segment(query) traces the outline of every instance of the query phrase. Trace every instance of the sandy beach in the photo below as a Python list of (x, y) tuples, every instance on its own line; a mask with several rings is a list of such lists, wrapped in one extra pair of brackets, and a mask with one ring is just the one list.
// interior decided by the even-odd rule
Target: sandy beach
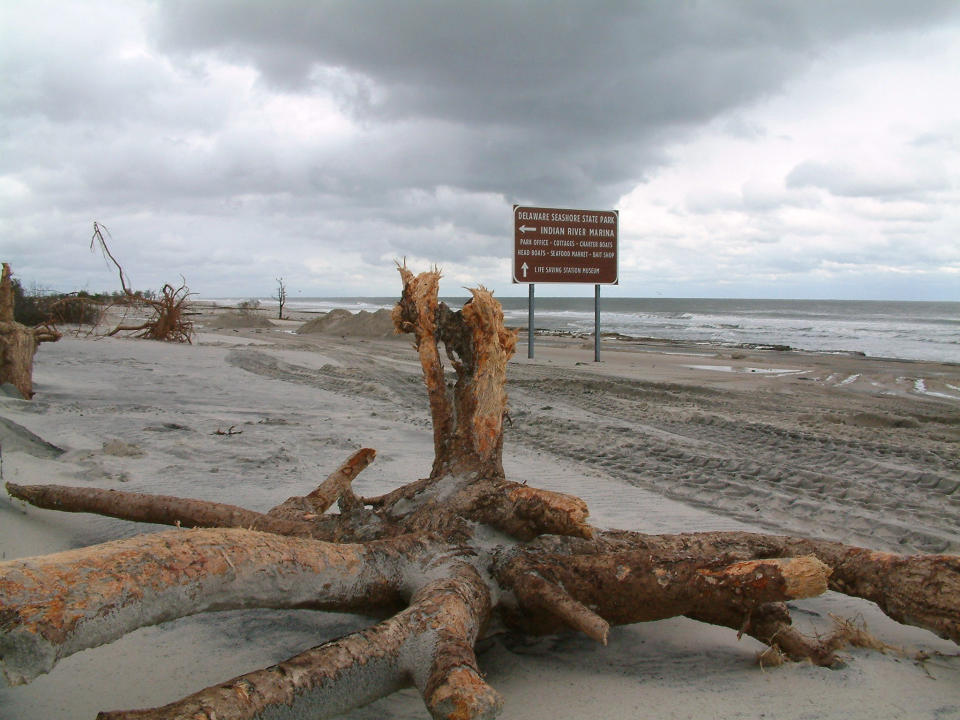
[[(504, 464), (510, 479), (582, 496), (596, 526), (656, 532), (738, 529), (822, 537), (894, 552), (960, 552), (960, 365), (876, 359), (854, 355), (767, 351), (607, 339), (595, 364), (592, 340), (538, 336), (532, 361), (523, 335), (508, 378), (511, 423), (506, 430)], [(266, 510), (292, 495), (303, 495), (361, 446), (377, 449), (377, 459), (354, 483), (360, 495), (377, 495), (429, 473), (433, 442), (420, 368), (409, 338), (388, 337), (375, 321), (295, 332), (317, 315), (297, 314), (284, 320), (207, 306), (195, 318), (198, 334), (192, 346), (118, 338), (65, 337), (38, 350), (34, 376), (36, 396), (31, 402), (0, 394), (0, 436), (3, 479), (16, 483), (56, 483), (195, 497)], [(764, 667), (755, 662), (762, 645), (727, 630), (683, 619), (615, 628), (606, 648), (575, 634), (528, 639), (502, 634), (481, 641), (479, 660), (489, 682), (506, 697), (502, 718), (863, 718), (960, 718), (960, 648), (926, 631), (896, 624), (866, 602), (831, 593), (792, 604), (795, 621), (805, 632), (828, 632), (834, 615), (864, 622), (889, 650), (847, 649), (845, 667), (831, 670), (804, 664)], [(59, 720), (95, 717), (98, 710), (160, 705), (369, 624), (366, 618), (299, 611), (236, 611), (188, 618), (136, 632), (108, 646), (77, 653), (29, 685), (0, 689), (0, 720)], [(94, 516), (37, 510), (4, 495), (0, 499), (0, 553), (6, 561), (163, 529)], [(349, 714), (350, 718), (425, 718), (428, 713), (412, 688)]]

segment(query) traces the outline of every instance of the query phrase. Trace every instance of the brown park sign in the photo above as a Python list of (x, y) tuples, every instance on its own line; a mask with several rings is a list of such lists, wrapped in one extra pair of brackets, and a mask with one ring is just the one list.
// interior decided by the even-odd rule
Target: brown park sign
[(614, 284), (618, 283), (618, 213), (614, 211), (600, 211), (514, 206), (514, 219), (513, 282), (518, 283), (571, 283)]

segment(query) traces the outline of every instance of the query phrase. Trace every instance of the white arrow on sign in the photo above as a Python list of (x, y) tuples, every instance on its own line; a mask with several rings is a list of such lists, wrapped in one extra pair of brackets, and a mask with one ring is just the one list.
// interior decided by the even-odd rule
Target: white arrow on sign
[(531, 227), (523, 225), (522, 224), (519, 228), (520, 232), (523, 233), (530, 231), (535, 231), (538, 229), (535, 227)]
[(529, 268), (527, 264), (524, 262), (521, 267), (521, 268), (523, 272), (523, 275), (524, 279), (527, 275), (527, 272)]

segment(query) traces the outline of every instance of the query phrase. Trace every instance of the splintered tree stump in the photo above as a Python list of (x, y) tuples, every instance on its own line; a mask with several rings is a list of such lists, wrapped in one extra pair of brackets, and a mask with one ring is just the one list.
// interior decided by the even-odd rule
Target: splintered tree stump
[[(227, 719), (333, 717), (405, 687), (416, 686), (433, 718), (494, 718), (503, 705), (500, 695), (483, 680), (473, 646), (493, 617), (512, 631), (535, 634), (578, 631), (606, 645), (611, 625), (651, 621), (683, 615), (752, 636), (792, 658), (829, 666), (837, 661), (835, 638), (809, 638), (793, 629), (785, 602), (833, 590), (874, 601), (889, 616), (960, 643), (960, 558), (946, 555), (901, 556), (826, 541), (733, 532), (656, 535), (594, 528), (581, 498), (514, 483), (505, 477), (502, 462), (506, 367), (517, 343), (491, 293), (479, 287), (461, 311), (454, 311), (438, 300), (439, 271), (414, 274), (402, 266), (403, 294), (392, 315), (398, 332), (412, 334), (422, 368), (433, 424), (435, 453), (430, 475), (377, 497), (357, 497), (350, 484), (375, 457), (373, 449), (360, 449), (307, 495), (289, 498), (265, 513), (207, 501), (64, 486), (7, 484), (8, 493), (40, 507), (188, 527), (47, 556), (0, 562), (0, 666), (8, 683), (26, 683), (72, 653), (112, 641), (138, 628), (205, 611), (239, 607), (290, 608), (363, 612), (387, 618), (366, 629), (322, 644), (282, 662), (199, 691), (164, 707), (100, 713), (103, 720)], [(448, 388), (442, 357), (455, 369), (456, 382)]]
[(48, 328), (30, 328), (14, 320), (14, 301), (11, 269), (8, 263), (3, 263), (0, 279), (0, 385), (9, 383), (14, 386), (25, 400), (33, 397), (33, 359), (39, 343), (54, 341), (60, 338), (60, 334)]

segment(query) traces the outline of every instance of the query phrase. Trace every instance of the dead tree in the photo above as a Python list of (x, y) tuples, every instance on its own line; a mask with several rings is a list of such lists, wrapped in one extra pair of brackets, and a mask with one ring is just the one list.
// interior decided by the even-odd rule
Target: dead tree
[(112, 336), (122, 333), (128, 333), (135, 337), (157, 340), (190, 343), (193, 335), (193, 323), (185, 318), (190, 292), (184, 280), (177, 288), (170, 284), (164, 284), (158, 298), (148, 297), (133, 291), (128, 283), (124, 270), (108, 248), (104, 235), (110, 233), (105, 226), (95, 221), (93, 225), (93, 234), (91, 238), (91, 250), (97, 245), (103, 254), (117, 268), (123, 293), (121, 302), (124, 307), (147, 311), (149, 316), (145, 321), (135, 324), (126, 324), (122, 321), (105, 335)]
[[(501, 709), (501, 696), (483, 680), (473, 646), (494, 616), (514, 631), (539, 634), (573, 629), (605, 644), (610, 626), (684, 615), (746, 633), (792, 657), (828, 666), (836, 661), (834, 640), (804, 636), (793, 628), (784, 602), (833, 590), (871, 600), (893, 618), (960, 642), (960, 556), (900, 556), (826, 541), (733, 532), (662, 535), (600, 530), (588, 524), (586, 504), (579, 498), (510, 482), (502, 467), (503, 421), (508, 403), (503, 380), (517, 337), (503, 326), (501, 306), (481, 287), (459, 312), (437, 301), (438, 271), (414, 275), (402, 266), (403, 294), (392, 315), (398, 331), (414, 334), (433, 420), (435, 457), (430, 475), (378, 497), (356, 497), (350, 483), (376, 454), (370, 448), (359, 451), (315, 490), (262, 513), (213, 502), (61, 486), (6, 486), (9, 493), (40, 507), (191, 527), (45, 556), (0, 563), (0, 656), (7, 681), (20, 684), (51, 670), (63, 656), (113, 640), (140, 627), (212, 609), (258, 607), (374, 612), (387, 619), (359, 632), (326, 642), (276, 665), (235, 678), (159, 708), (101, 713), (101, 720), (196, 718), (328, 718), (410, 685), (418, 688), (433, 718), (492, 718)], [(457, 374), (452, 389), (445, 378), (440, 346)], [(340, 514), (325, 512), (338, 502)]]
[(279, 321), (283, 319), (283, 312), (287, 297), (287, 289), (283, 276), (276, 278), (277, 288), (275, 297), (277, 298), (279, 306), (278, 317)]
[(53, 342), (61, 337), (59, 332), (48, 326), (30, 328), (14, 320), (14, 296), (12, 282), (12, 272), (8, 263), (3, 263), (0, 279), (0, 384), (11, 383), (26, 400), (33, 396), (32, 381), (33, 358), (39, 344), (43, 342)]

